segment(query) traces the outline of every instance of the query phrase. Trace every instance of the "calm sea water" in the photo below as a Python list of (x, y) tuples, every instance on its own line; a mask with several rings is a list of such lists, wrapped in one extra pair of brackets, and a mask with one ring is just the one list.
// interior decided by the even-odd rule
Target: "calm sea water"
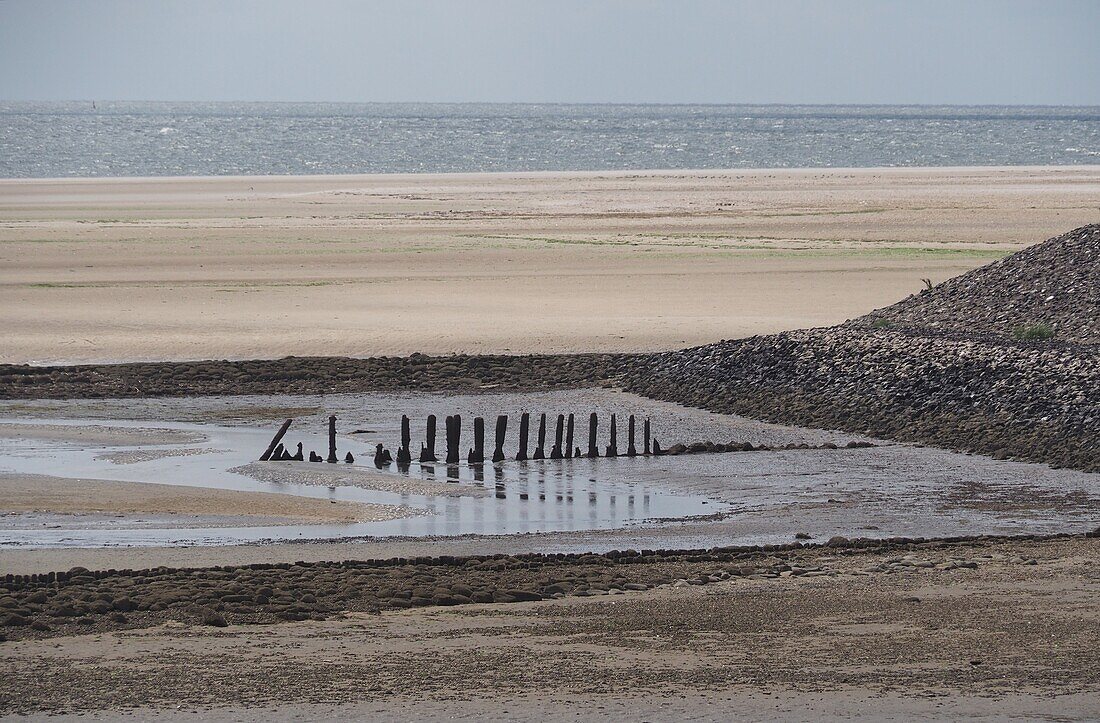
[(756, 106), (175, 103), (62, 103), (4, 103), (0, 103), (0, 177), (19, 177), (298, 174), (782, 167), (826, 167), (1073, 164), (1100, 164), (1100, 107)]

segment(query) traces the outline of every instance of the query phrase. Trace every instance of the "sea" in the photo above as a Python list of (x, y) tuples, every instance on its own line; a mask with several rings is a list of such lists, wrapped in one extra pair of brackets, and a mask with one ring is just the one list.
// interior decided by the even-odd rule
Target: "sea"
[(0, 176), (9, 178), (554, 171), (832, 167), (1071, 165), (1100, 164), (1100, 107), (693, 105), (434, 104), (91, 102), (0, 102)]

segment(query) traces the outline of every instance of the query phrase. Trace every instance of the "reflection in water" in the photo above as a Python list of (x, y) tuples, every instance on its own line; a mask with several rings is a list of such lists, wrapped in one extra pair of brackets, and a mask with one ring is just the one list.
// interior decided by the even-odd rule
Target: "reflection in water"
[[(379, 466), (379, 473), (397, 478), (441, 482), (471, 487), (466, 494), (435, 495), (399, 489), (393, 491), (355, 486), (352, 478), (376, 467), (371, 461), (372, 442), (344, 441), (366, 465), (321, 465), (304, 462), (271, 462), (272, 482), (229, 470), (253, 464), (256, 449), (267, 443), (268, 430), (177, 423), (157, 423), (156, 428), (202, 431), (211, 451), (202, 455), (165, 457), (121, 465), (100, 457), (108, 449), (129, 450), (133, 447), (73, 447), (29, 441), (5, 441), (3, 467), (11, 471), (68, 477), (193, 485), (198, 478), (205, 486), (235, 490), (277, 492), (332, 500), (398, 505), (429, 513), (391, 521), (245, 528), (196, 529), (71, 529), (57, 528), (5, 531), (0, 545), (220, 544), (269, 539), (315, 539), (353, 536), (501, 534), (561, 530), (605, 529), (644, 519), (649, 513), (649, 481), (642, 476), (654, 458), (637, 461), (628, 475), (606, 480), (600, 470), (613, 471), (604, 460), (575, 459), (520, 462), (509, 460), (491, 466), (492, 494), (483, 494), (487, 473), (483, 465), (391, 462)], [(716, 507), (703, 507), (703, 498), (660, 492), (657, 517), (696, 515)], [(617, 510), (617, 495), (641, 496), (647, 503), (639, 510)], [(155, 426), (148, 423), (111, 421), (111, 426)], [(142, 449), (173, 449), (174, 445), (144, 445)], [(81, 420), (69, 424), (97, 424), (102, 420)], [(574, 506), (575, 495), (588, 502)]]

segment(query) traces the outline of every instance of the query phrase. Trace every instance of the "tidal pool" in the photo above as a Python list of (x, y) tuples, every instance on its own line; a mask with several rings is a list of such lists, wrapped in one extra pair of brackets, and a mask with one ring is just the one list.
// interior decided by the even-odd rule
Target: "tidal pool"
[[(870, 449), (843, 449), (856, 435), (767, 424), (728, 415), (717, 415), (604, 389), (528, 394), (402, 394), (224, 397), (187, 399), (42, 401), (0, 404), (0, 472), (211, 487), (407, 506), (414, 515), (393, 521), (268, 527), (168, 528), (132, 519), (83, 527), (57, 516), (36, 529), (13, 529), (0, 519), (0, 546), (85, 547), (132, 545), (203, 545), (269, 541), (481, 535), (636, 530), (641, 545), (652, 531), (690, 531), (689, 544), (740, 544), (786, 541), (807, 528), (817, 537), (838, 534), (873, 536), (1038, 532), (1095, 527), (1099, 521), (1100, 476), (879, 441)], [(548, 414), (548, 448), (556, 414), (574, 412), (578, 421), (576, 445), (587, 447), (587, 413), (597, 411), (601, 418), (601, 450), (607, 442), (607, 415), (618, 413), (620, 450), (625, 450), (626, 415), (650, 418), (663, 447), (682, 441), (748, 442), (770, 445), (835, 443), (841, 449), (806, 449), (651, 457), (515, 461), (519, 413), (532, 412), (531, 445), (534, 449), (539, 413)], [(427, 414), (439, 417), (438, 456), (443, 457), (445, 415), (463, 414), (463, 456), (472, 443), (472, 418), (485, 417), (487, 455), (492, 453), (493, 424), (498, 412), (510, 415), (506, 462), (481, 466), (432, 464), (376, 469), (371, 460), (376, 442), (396, 452), (401, 414), (411, 418), (413, 458), (417, 458)], [(352, 451), (357, 463), (256, 462), (284, 416), (296, 418), (284, 441), (327, 454), (326, 421), (330, 412), (339, 418), (339, 456)], [(112, 444), (99, 436), (91, 444), (56, 434), (20, 435), (16, 425), (143, 430), (150, 442)], [(176, 435), (181, 441), (161, 445), (156, 433)]]

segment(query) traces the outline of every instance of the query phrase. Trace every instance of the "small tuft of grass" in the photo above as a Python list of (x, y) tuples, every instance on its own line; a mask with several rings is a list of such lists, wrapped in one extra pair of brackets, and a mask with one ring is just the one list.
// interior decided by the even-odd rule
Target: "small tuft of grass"
[(887, 319), (883, 318), (879, 318), (872, 323), (872, 327), (878, 329), (888, 329), (893, 325), (891, 321)]
[(1050, 325), (1043, 323), (1035, 323), (1037, 324), (1023, 325), (1013, 328), (1012, 333), (1013, 338), (1018, 340), (1029, 341), (1044, 340), (1051, 339), (1055, 334), (1054, 330)]

